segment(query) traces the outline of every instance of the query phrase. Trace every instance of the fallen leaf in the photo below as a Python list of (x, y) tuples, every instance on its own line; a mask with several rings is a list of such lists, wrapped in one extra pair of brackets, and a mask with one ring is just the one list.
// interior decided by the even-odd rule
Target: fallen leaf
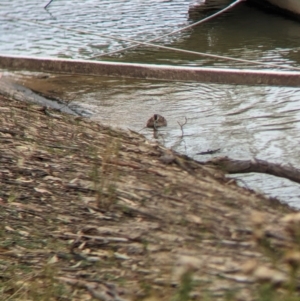
[(9, 231), (10, 232), (15, 232), (15, 230), (9, 226), (5, 226), (5, 230)]
[(188, 214), (186, 217), (187, 221), (197, 224), (202, 224), (202, 220), (201, 217), (191, 214)]
[(48, 260), (48, 264), (53, 264), (59, 261), (58, 257), (55, 255), (53, 257)]
[(29, 232), (20, 230), (21, 231), (18, 231), (19, 234), (23, 236), (27, 236), (25, 237), (29, 236)]
[(49, 191), (45, 189), (39, 188), (34, 188), (34, 190), (40, 193), (41, 193), (45, 194), (43, 193), (51, 194), (51, 195), (53, 194)]

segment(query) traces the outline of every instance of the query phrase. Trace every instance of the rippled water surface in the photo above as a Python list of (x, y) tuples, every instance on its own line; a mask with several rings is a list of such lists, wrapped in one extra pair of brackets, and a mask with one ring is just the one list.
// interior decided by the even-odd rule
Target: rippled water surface
[[(76, 105), (90, 111), (94, 119), (113, 125), (138, 131), (143, 128), (147, 119), (154, 113), (160, 113), (168, 119), (168, 127), (160, 131), (160, 139), (164, 144), (199, 160), (206, 160), (212, 156), (199, 156), (197, 153), (211, 149), (221, 148), (219, 155), (226, 155), (238, 159), (257, 158), (287, 164), (300, 168), (299, 144), (300, 110), (300, 97), (299, 88), (256, 86), (244, 86), (120, 79), (95, 77), (53, 76), (47, 83), (54, 90), (58, 91), (67, 99), (72, 99), (72, 105)], [(188, 14), (190, 1), (140, 1), (136, 0), (122, 1), (80, 1), (54, 0), (47, 11), (42, 8), (46, 4), (36, 0), (19, 1), (13, 0), (8, 1), (2, 0), (0, 4), (0, 15), (7, 15), (65, 27), (70, 27), (90, 32), (83, 34), (78, 34), (61, 29), (44, 27), (36, 24), (0, 17), (0, 53), (87, 59), (120, 49), (132, 44), (97, 36), (97, 33), (145, 41), (183, 27), (212, 12), (207, 10), (192, 17)], [(246, 4), (242, 4), (221, 16), (196, 28), (161, 40), (160, 44), (174, 47), (296, 67), (300, 67), (300, 23), (278, 15), (268, 14)], [(254, 67), (249, 63), (235, 63), (223, 60), (214, 60), (198, 56), (186, 55), (144, 47), (100, 58), (106, 60), (198, 66), (239, 67)], [(279, 198), (300, 209), (300, 186), (289, 181), (265, 175), (248, 174), (240, 177), (250, 187)], [(188, 122), (184, 127), (184, 138), (180, 139), (181, 131), (178, 122), (183, 123), (186, 117)], [(144, 129), (140, 132), (153, 140), (151, 130)]]

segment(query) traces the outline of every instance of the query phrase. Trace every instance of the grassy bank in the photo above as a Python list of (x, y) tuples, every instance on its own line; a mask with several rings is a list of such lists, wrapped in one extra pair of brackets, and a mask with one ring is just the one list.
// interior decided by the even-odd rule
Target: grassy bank
[(292, 209), (239, 187), (231, 180), (226, 179), (222, 172), (176, 154), (155, 143), (150, 143), (137, 133), (118, 131), (83, 119), (0, 97), (0, 281), (0, 300), (9, 300), (193, 300), (299, 300), (298, 289), (298, 280), (300, 217)]

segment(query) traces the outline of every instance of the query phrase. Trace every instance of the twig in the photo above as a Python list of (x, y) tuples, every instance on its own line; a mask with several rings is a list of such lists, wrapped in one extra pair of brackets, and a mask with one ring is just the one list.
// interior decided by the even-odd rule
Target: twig
[(48, 9), (46, 8), (49, 6), (53, 0), (50, 0), (44, 8), (44, 9)]
[(220, 151), (220, 148), (212, 150), (209, 149), (209, 150), (197, 153), (195, 154), (197, 155), (201, 155), (214, 154)]
[(187, 124), (187, 119), (185, 116), (185, 121), (182, 125), (181, 123), (177, 121), (177, 122), (179, 125), (181, 129), (181, 134), (182, 132), (181, 137), (182, 139), (184, 135), (183, 126)]
[(246, 189), (251, 190), (251, 189), (246, 182), (242, 179), (236, 178), (237, 177), (232, 177), (230, 178), (236, 181), (241, 183)]
[(102, 241), (108, 243), (113, 242), (117, 242), (121, 243), (124, 242), (124, 243), (129, 241), (129, 239), (122, 237), (112, 237), (87, 235), (83, 234), (64, 233), (56, 236), (57, 235), (53, 235), (54, 237), (65, 238), (74, 238), (81, 239), (83, 238), (96, 241)]

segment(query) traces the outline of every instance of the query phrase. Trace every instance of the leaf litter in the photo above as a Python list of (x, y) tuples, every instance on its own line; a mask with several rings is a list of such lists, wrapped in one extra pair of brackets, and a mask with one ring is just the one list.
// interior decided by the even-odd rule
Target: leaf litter
[[(268, 238), (270, 253), (275, 247), (282, 252), (294, 245), (295, 230), (289, 225), (299, 224), (293, 209), (238, 186), (220, 171), (173, 152), (154, 142), (149, 142), (140, 134), (110, 128), (83, 118), (71, 116), (49, 109), (52, 114), (47, 114), (36, 105), (17, 102), (0, 96), (0, 237), (0, 300), (184, 300), (182, 287), (187, 279), (193, 282), (187, 298), (202, 300), (255, 300), (255, 290), (260, 280), (282, 284), (288, 277), (288, 269), (281, 258), (277, 262), (280, 266), (280, 271), (273, 266), (275, 255), (269, 256), (260, 242), (262, 238)], [(299, 256), (294, 255), (286, 262), (296, 262)], [(171, 154), (173, 160), (166, 162), (163, 158)], [(256, 220), (262, 214), (263, 222)], [(226, 299), (230, 292), (233, 299)]]

